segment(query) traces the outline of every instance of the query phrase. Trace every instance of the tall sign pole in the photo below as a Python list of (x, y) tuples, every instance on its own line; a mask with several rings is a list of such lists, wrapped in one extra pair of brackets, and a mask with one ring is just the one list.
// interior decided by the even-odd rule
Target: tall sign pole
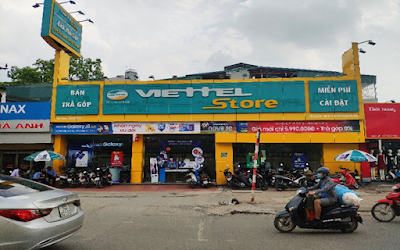
[(252, 191), (251, 202), (255, 202), (254, 201), (255, 191), (254, 193), (256, 183), (257, 171), (257, 165), (258, 159), (259, 147), (260, 129), (258, 129), (256, 137), (255, 150), (254, 154), (253, 169), (252, 189)]

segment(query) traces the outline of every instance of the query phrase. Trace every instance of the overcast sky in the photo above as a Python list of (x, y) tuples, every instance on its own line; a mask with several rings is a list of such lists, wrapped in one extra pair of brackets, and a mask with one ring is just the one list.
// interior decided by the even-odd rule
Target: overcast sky
[[(397, 74), (400, 70), (400, 1), (394, 0), (264, 0), (75, 0), (76, 6), (68, 3), (62, 5), (69, 12), (80, 10), (87, 15), (72, 14), (78, 21), (90, 18), (95, 23), (83, 22), (82, 56), (94, 59), (100, 58), (105, 76), (112, 77), (123, 74), (128, 67), (137, 70), (141, 80), (148, 80), (151, 74), (157, 79), (189, 74), (223, 70), (224, 66), (242, 62), (261, 66), (341, 71), (341, 55), (350, 48), (352, 42), (361, 42), (370, 39), (377, 43), (374, 47), (364, 43), (358, 46), (367, 52), (360, 55), (360, 66), (362, 74), (377, 76), (377, 91), (379, 102), (386, 102), (393, 99), (400, 103), (400, 82)], [(31, 7), (37, 2), (30, 0), (0, 0), (0, 66), (31, 66), (39, 58), (47, 60), (54, 58), (54, 50), (40, 37), (43, 7), (35, 9)], [(5, 70), (0, 70), (0, 81), (11, 81)]]

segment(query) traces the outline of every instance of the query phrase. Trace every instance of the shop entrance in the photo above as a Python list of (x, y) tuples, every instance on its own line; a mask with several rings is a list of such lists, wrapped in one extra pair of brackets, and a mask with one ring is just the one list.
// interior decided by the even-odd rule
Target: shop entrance
[[(265, 162), (273, 169), (277, 169), (280, 165), (281, 162), (286, 170), (292, 170), (295, 164), (299, 164), (303, 162), (308, 163), (308, 167), (312, 170), (315, 170), (320, 167), (321, 163), (322, 151), (322, 144), (301, 144), (303, 143), (295, 144), (267, 144), (263, 143), (265, 144), (260, 144), (259, 151), (259, 156), (260, 162)], [(235, 166), (240, 165), (244, 165), (248, 163), (249, 159), (253, 155), (255, 146), (254, 144), (233, 144), (234, 164)]]
[[(215, 180), (215, 142), (214, 135), (149, 135), (144, 137), (145, 142), (144, 175), (144, 182), (185, 183), (185, 174), (191, 169), (199, 164), (203, 166), (204, 170), (210, 177), (210, 178)], [(199, 149), (194, 154), (193, 149)], [(196, 159), (195, 155), (199, 155)], [(164, 170), (159, 169), (164, 167)], [(203, 152), (200, 156), (199, 153)]]

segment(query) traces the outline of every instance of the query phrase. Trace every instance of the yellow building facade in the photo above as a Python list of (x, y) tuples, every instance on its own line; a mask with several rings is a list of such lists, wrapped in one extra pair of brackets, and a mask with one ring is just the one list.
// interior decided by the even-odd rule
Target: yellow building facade
[[(351, 149), (359, 149), (359, 144), (365, 142), (365, 127), (357, 43), (353, 43), (351, 48), (342, 55), (343, 76), (337, 77), (287, 78), (267, 78), (243, 80), (180, 80), (158, 81), (110, 81), (106, 79), (102, 81), (68, 81), (69, 56), (63, 52), (56, 51), (51, 120), (53, 126), (63, 124), (90, 124), (105, 123), (113, 127), (115, 136), (121, 133), (132, 136), (131, 149), (128, 153), (129, 157), (131, 183), (142, 183), (145, 179), (145, 169), (149, 167), (147, 154), (151, 151), (146, 141), (151, 135), (158, 136), (157, 132), (149, 130), (142, 133), (138, 130), (129, 131), (120, 129), (121, 126), (131, 126), (137, 124), (150, 125), (154, 123), (191, 123), (201, 127), (190, 131), (192, 133), (182, 133), (189, 137), (202, 135), (205, 124), (222, 121), (237, 124), (235, 130), (228, 133), (207, 133), (206, 140), (212, 139), (213, 149), (206, 159), (212, 159), (212, 170), (217, 184), (227, 183), (222, 172), (227, 167), (232, 169), (236, 160), (235, 154), (243, 144), (252, 145), (256, 142), (256, 130), (261, 129), (260, 144), (273, 145), (320, 145), (321, 151), (316, 162), (330, 168), (332, 172), (338, 171), (339, 166), (360, 168), (359, 164), (349, 163), (337, 163), (332, 159), (338, 154)], [(55, 133), (54, 150), (64, 155), (69, 155), (68, 137), (72, 135), (79, 136), (78, 132), (74, 134)], [(162, 138), (175, 138), (177, 134), (164, 132)], [(55, 169), (59, 170), (62, 163), (54, 162)], [(240, 124), (246, 124), (246, 128), (239, 131)], [(269, 155), (267, 151), (263, 157), (268, 160)]]

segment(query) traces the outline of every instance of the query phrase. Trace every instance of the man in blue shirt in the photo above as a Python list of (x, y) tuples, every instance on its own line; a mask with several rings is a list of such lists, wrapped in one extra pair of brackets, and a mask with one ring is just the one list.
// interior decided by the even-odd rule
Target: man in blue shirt
[(321, 206), (329, 206), (335, 204), (338, 200), (338, 195), (335, 188), (335, 184), (333, 180), (329, 176), (329, 169), (325, 167), (320, 167), (317, 171), (317, 176), (320, 180), (320, 182), (308, 189), (316, 191), (308, 191), (307, 196), (318, 194), (322, 195), (320, 199), (315, 199), (314, 202), (315, 217), (313, 221), (311, 221), (312, 224), (316, 224), (320, 222), (321, 210)]

